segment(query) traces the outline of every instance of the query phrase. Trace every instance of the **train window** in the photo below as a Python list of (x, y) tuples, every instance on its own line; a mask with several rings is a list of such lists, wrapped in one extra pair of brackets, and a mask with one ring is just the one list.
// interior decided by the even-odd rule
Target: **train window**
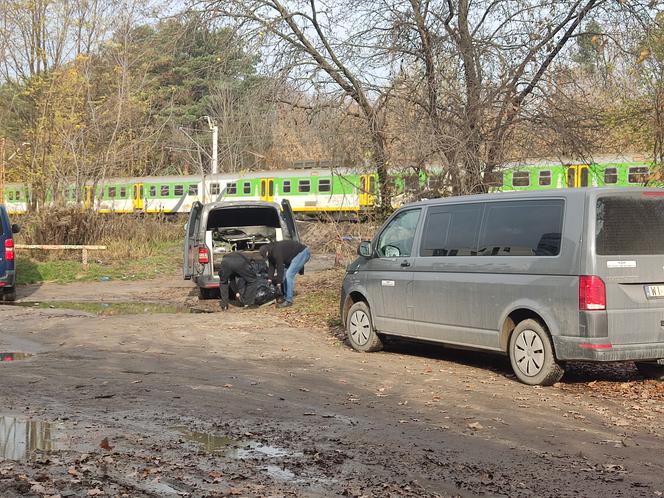
[(174, 195), (177, 196), (182, 196), (184, 193), (184, 186), (182, 185), (175, 185), (174, 188)]
[(550, 186), (552, 180), (551, 175), (551, 171), (549, 170), (543, 170), (539, 172), (539, 185), (542, 186)]
[(330, 192), (331, 190), (331, 183), (330, 179), (319, 179), (318, 182), (318, 188), (319, 192)]
[(226, 194), (229, 195), (235, 195), (237, 192), (237, 183), (235, 182), (231, 182), (226, 185)]
[(302, 193), (306, 193), (310, 192), (311, 187), (310, 180), (299, 180), (298, 185), (298, 192)]
[(9, 191), (8, 194), (8, 199), (9, 201), (13, 201), (14, 199), (14, 193), (13, 191)]
[(198, 185), (196, 184), (190, 184), (188, 187), (188, 195), (198, 195)]
[(369, 176), (369, 193), (374, 194), (376, 193), (376, 181), (375, 177), (371, 176), (370, 178)]
[(616, 184), (618, 181), (618, 173), (617, 168), (605, 168), (604, 171), (604, 183), (607, 184)]
[(291, 191), (291, 184), (290, 180), (284, 180), (282, 184), (282, 192), (285, 193), (290, 193)]
[(149, 185), (149, 196), (152, 197), (156, 197), (157, 193), (157, 189), (155, 185), (151, 185), (150, 187)]
[(163, 197), (168, 197), (170, 194), (170, 186), (168, 185), (161, 185), (160, 188), (160, 196)]
[(244, 182), (243, 187), (243, 193), (246, 194), (251, 194), (251, 186), (250, 182)]
[(16, 201), (20, 201), (22, 197), (20, 189), (16, 191), (15, 199)]
[(210, 186), (210, 194), (213, 195), (218, 195), (220, 192), (220, 187), (219, 183), (211, 183)]
[(637, 183), (642, 184), (648, 182), (649, 171), (649, 167), (630, 167), (628, 171), (628, 183)]
[(116, 196), (116, 187), (109, 187), (108, 190), (108, 197), (111, 198), (115, 198)]
[(404, 187), (406, 191), (417, 191), (419, 188), (419, 177), (416, 175), (409, 175), (404, 178), (405, 183)]
[(120, 190), (120, 198), (124, 198), (123, 199), (127, 197), (127, 191), (126, 187), (121, 187)]
[(529, 172), (525, 171), (525, 172), (513, 172), (512, 185), (515, 186), (522, 187), (526, 187), (530, 185), (530, 176)]

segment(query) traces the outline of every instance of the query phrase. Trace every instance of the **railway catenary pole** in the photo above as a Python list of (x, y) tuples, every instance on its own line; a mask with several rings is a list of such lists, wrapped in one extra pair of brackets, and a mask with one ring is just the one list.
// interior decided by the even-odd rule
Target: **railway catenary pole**
[(211, 174), (218, 174), (218, 126), (214, 122), (209, 116), (205, 116), (207, 119), (209, 127), (212, 132), (212, 138), (213, 142), (212, 147)]

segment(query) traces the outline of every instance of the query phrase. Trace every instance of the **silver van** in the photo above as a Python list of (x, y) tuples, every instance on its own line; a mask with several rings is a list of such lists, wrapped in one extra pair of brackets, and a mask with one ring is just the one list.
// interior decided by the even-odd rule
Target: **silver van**
[(380, 350), (383, 336), (398, 336), (464, 348), (472, 348), (507, 353), (518, 380), (531, 385), (551, 385), (563, 376), (565, 363), (571, 360), (604, 361), (634, 360), (640, 372), (646, 377), (664, 379), (664, 190), (636, 188), (593, 188), (539, 192), (502, 193), (431, 200), (404, 206), (390, 217), (373, 240), (360, 243), (359, 258), (348, 267), (341, 294), (341, 314), (350, 345), (359, 352)]
[(218, 272), (224, 255), (237, 251), (258, 251), (261, 246), (271, 242), (290, 239), (299, 240), (299, 236), (290, 204), (288, 200), (282, 200), (281, 204), (265, 201), (240, 201), (214, 202), (203, 205), (199, 202), (193, 203), (185, 230), (183, 273), (184, 279), (192, 279), (198, 287), (201, 299), (209, 299), (218, 294), (219, 284)]

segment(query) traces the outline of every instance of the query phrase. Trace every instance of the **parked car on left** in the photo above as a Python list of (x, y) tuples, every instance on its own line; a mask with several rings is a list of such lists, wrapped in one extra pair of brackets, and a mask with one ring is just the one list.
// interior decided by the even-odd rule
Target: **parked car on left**
[(16, 283), (15, 248), (13, 234), (17, 233), (21, 230), (18, 224), (11, 224), (6, 210), (4, 206), (0, 204), (0, 298), (4, 301), (14, 301), (16, 298), (16, 291), (15, 287)]

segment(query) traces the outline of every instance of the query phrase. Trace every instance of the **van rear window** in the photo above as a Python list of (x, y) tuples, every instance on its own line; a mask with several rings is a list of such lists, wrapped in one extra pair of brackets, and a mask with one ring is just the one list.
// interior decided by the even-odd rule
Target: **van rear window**
[(629, 196), (610, 196), (598, 198), (596, 206), (596, 254), (601, 255), (645, 255), (664, 254), (664, 197), (658, 196), (649, 197), (645, 195)]

